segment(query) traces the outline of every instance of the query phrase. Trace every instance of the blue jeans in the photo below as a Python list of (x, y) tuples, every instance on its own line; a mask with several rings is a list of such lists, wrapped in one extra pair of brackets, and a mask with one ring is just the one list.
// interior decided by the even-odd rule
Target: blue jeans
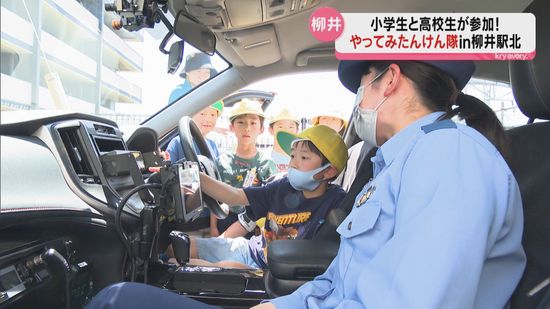
[(260, 268), (251, 256), (248, 244), (249, 240), (243, 237), (231, 238), (214, 237), (210, 238), (195, 238), (197, 249), (198, 258), (214, 263), (224, 261), (235, 261), (249, 266), (253, 268)]

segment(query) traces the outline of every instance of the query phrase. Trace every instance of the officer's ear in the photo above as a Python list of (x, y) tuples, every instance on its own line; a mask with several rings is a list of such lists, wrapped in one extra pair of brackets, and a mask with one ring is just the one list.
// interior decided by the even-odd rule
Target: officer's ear
[(394, 92), (396, 91), (402, 75), (399, 65), (393, 63), (389, 65), (388, 69), (388, 73), (386, 74), (388, 77), (383, 76), (383, 82), (386, 87), (385, 91), (384, 92), (384, 97), (388, 97), (389, 96)]

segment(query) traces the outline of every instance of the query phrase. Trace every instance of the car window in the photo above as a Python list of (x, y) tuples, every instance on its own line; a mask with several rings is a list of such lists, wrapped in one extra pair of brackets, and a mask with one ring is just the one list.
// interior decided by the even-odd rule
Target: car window
[[(10, 26), (2, 27), (1, 62), (1, 110), (66, 109), (77, 112), (95, 114), (114, 120), (127, 135), (142, 122), (169, 104), (177, 101), (196, 86), (206, 82), (230, 66), (218, 53), (213, 56), (190, 57), (199, 52), (192, 46), (185, 43), (183, 62), (174, 74), (167, 74), (168, 56), (159, 52), (158, 47), (168, 29), (160, 22), (154, 28), (136, 32), (113, 29), (112, 23), (117, 17), (114, 13), (105, 11), (101, 1), (66, 1), (62, 7), (54, 1), (35, 1), (1, 0), (2, 24)], [(348, 119), (355, 96), (340, 85), (335, 72), (322, 72), (287, 75), (264, 80), (251, 85), (246, 88), (277, 92), (273, 106), (292, 106), (300, 117), (306, 119), (303, 128), (308, 125), (314, 113), (337, 108)], [(510, 128), (527, 122), (526, 117), (517, 109), (509, 84), (474, 79), (467, 87), (465, 92), (480, 98), (494, 109), (506, 128)], [(186, 77), (193, 75), (185, 73), (191, 68), (209, 71), (208, 77), (192, 77), (197, 83), (191, 86)], [(272, 145), (272, 138), (267, 131), (260, 138), (262, 145)], [(219, 139), (223, 149), (231, 149), (232, 144)], [(227, 127), (229, 122), (222, 119), (221, 125)], [(173, 22), (173, 17), (167, 12), (167, 18)], [(177, 40), (173, 37), (168, 46)]]
[(528, 119), (519, 109), (515, 101), (510, 84), (506, 83), (480, 79), (472, 79), (467, 85), (463, 91), (464, 93), (472, 95), (478, 98), (491, 107), (495, 112), (498, 118), (506, 129), (526, 124)]
[[(318, 114), (334, 112), (334, 110), (340, 111), (347, 120), (350, 116), (356, 96), (341, 85), (335, 72), (319, 72), (317, 73), (303, 73), (280, 76), (262, 80), (245, 88), (276, 93), (275, 98), (266, 112), (267, 116), (273, 109), (282, 108), (287, 108), (293, 111), (301, 120), (301, 130), (311, 126), (311, 119)], [(495, 81), (479, 79), (472, 79), (463, 91), (479, 98), (493, 109), (505, 128), (512, 128), (527, 123), (528, 119), (518, 108), (509, 84)], [(231, 108), (226, 108), (218, 121), (217, 126), (220, 130), (212, 132), (209, 137), (214, 140), (221, 151), (233, 151), (237, 141), (232, 134), (228, 133)], [(268, 124), (266, 122), (266, 130), (258, 139), (258, 146), (262, 149), (270, 150), (273, 145), (273, 137), (267, 128)], [(296, 91), (296, 85), (300, 85), (304, 91)], [(224, 129), (226, 134), (220, 134)]]
[[(187, 43), (184, 47), (183, 62), (174, 74), (167, 74), (168, 55), (159, 52), (159, 45), (167, 32), (163, 23), (156, 24), (154, 29), (130, 32), (123, 29), (115, 30), (111, 23), (121, 17), (103, 9), (103, 1), (63, 1), (61, 6), (55, 1), (35, 1), (1, 0), (2, 33), (1, 48), (2, 77), (1, 102), (2, 110), (64, 109), (82, 113), (95, 114), (115, 120), (126, 133), (170, 103), (174, 102), (203, 81), (209, 80), (230, 66), (217, 53), (213, 56), (190, 57), (199, 51)], [(189, 68), (201, 69), (212, 74), (191, 77), (194, 83), (189, 84)], [(166, 50), (177, 39), (174, 35), (167, 45)], [(173, 18), (168, 11), (167, 17), (173, 23)], [(186, 66), (185, 60), (194, 59)]]
[[(338, 112), (346, 119), (350, 117), (356, 96), (340, 85), (336, 72), (318, 72), (316, 73), (304, 73), (290, 74), (266, 79), (247, 86), (244, 90), (257, 90), (276, 93), (274, 98), (265, 112), (267, 119), (275, 112), (282, 108), (287, 108), (300, 119), (300, 130), (310, 127), (312, 117), (322, 114), (327, 114)], [(229, 117), (231, 113), (231, 108), (226, 108), (217, 123), (219, 129), (210, 133), (209, 138), (215, 141), (220, 151), (233, 151), (236, 146), (236, 140), (233, 134), (226, 132), (229, 128)], [(269, 119), (266, 120), (264, 132), (258, 138), (258, 147), (267, 151), (271, 150), (274, 141), (273, 137), (269, 132)], [(224, 129), (226, 134), (220, 134)], [(300, 88), (304, 91), (296, 91)], [(300, 85), (297, 89), (296, 85)]]

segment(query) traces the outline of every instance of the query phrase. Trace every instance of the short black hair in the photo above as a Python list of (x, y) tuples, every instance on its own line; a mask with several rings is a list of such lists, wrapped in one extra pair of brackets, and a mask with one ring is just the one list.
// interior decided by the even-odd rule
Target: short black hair
[[(322, 161), (321, 165), (326, 165), (324, 164), (331, 163), (329, 161), (314, 144), (312, 141), (308, 140), (302, 140), (295, 142), (298, 143), (302, 142), (304, 146), (306, 146), (308, 149), (309, 150), (321, 157)], [(294, 148), (295, 143), (294, 143), (292, 148)]]

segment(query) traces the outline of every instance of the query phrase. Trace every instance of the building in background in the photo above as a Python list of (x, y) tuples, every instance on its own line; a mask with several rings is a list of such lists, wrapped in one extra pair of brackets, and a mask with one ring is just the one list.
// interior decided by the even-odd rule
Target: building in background
[(2, 110), (16, 110), (49, 109), (59, 106), (56, 101), (60, 99), (56, 92), (62, 84), (61, 101), (67, 100), (72, 111), (96, 114), (112, 113), (117, 103), (142, 104), (142, 89), (121, 76), (118, 72), (143, 72), (143, 57), (128, 45), (126, 41), (138, 41), (143, 39), (139, 33), (130, 33), (124, 30), (115, 32), (109, 27), (113, 17), (104, 11), (104, 0), (49, 0), (45, 1), (25, 0), (1, 0), (1, 102)]

